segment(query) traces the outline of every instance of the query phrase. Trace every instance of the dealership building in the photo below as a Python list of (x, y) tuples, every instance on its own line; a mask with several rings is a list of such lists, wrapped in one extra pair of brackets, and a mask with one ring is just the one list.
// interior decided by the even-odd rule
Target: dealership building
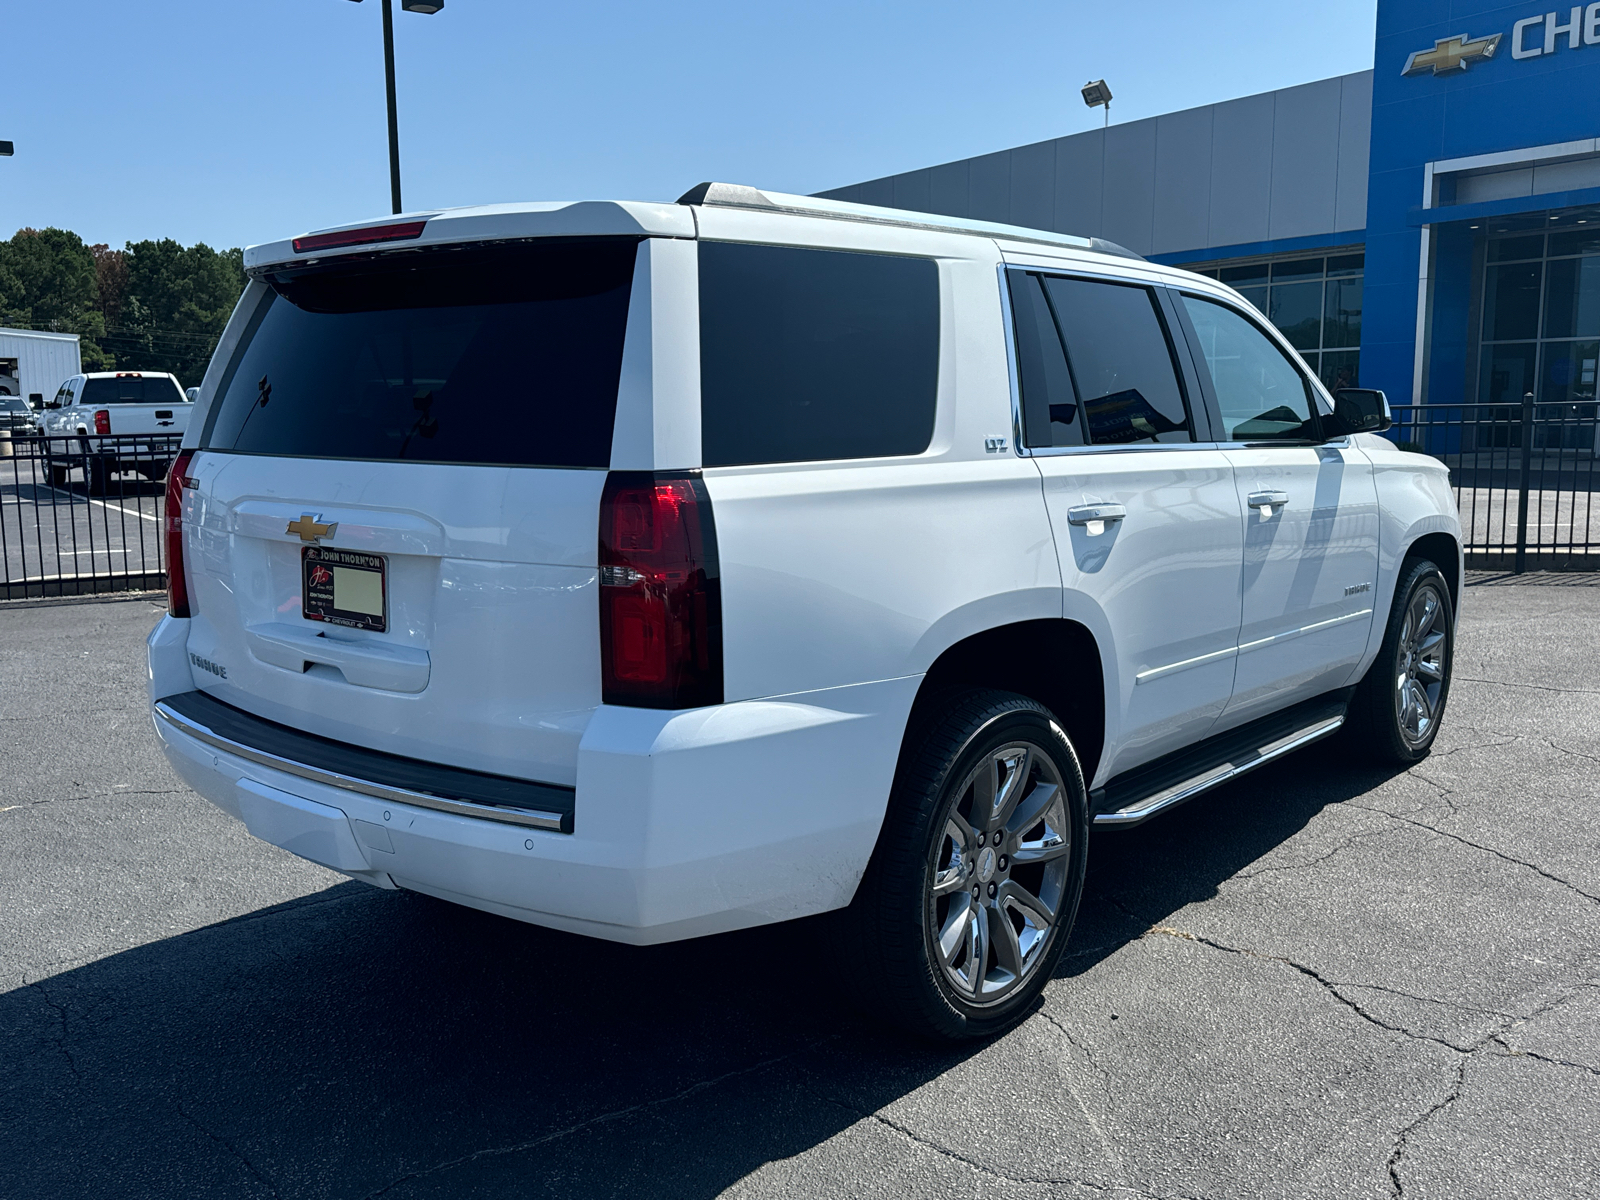
[(1155, 261), (1202, 271), (1234, 286), (1279, 327), (1328, 384), (1382, 387), (1394, 403), (1518, 402), (1531, 391), (1539, 404), (1594, 403), (1600, 344), (1600, 2), (1558, 8), (1434, 0), (1379, 0), (1374, 69), (916, 170), (823, 193), (826, 197), (1108, 238)]

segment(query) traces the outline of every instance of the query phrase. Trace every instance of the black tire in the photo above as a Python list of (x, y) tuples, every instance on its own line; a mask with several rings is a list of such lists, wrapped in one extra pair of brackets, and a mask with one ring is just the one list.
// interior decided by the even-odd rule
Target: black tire
[(92, 455), (87, 459), (86, 472), (88, 494), (92, 496), (106, 496), (111, 490), (111, 477), (117, 468), (113, 459), (99, 455)]
[[(1065, 949), (1080, 901), (1087, 857), (1087, 795), (1077, 756), (1064, 730), (1043, 706), (1021, 695), (992, 690), (964, 689), (943, 694), (924, 709), (933, 714), (907, 735), (879, 842), (846, 918), (843, 940), (858, 951), (864, 997), (897, 1027), (925, 1037), (948, 1040), (997, 1036), (1030, 1013)], [(992, 803), (991, 811), (1003, 813), (1013, 804), (1013, 816), (978, 834), (978, 789), (999, 780), (998, 795), (1018, 798)], [(960, 965), (938, 951), (941, 930), (978, 991), (962, 987)], [(965, 822), (965, 853), (951, 835), (953, 817)], [(1004, 755), (1031, 746), (1030, 754), (1007, 767)], [(1028, 897), (1047, 900), (1038, 911), (1018, 906)], [(982, 946), (982, 963), (974, 970), (972, 945)], [(1049, 909), (1054, 923), (1031, 923)], [(980, 768), (991, 783), (973, 782)], [(1006, 971), (1006, 961), (1022, 966), (1020, 971)], [(1019, 781), (1015, 794), (1007, 788), (1007, 780)], [(993, 999), (980, 998), (993, 983)]]
[[(1386, 765), (1410, 765), (1429, 755), (1448, 702), (1454, 647), (1454, 616), (1450, 590), (1438, 566), (1430, 560), (1408, 559), (1403, 563), (1381, 648), (1351, 701), (1346, 722), (1346, 743), (1362, 757)], [(1416, 632), (1420, 610), (1428, 608), (1430, 599), (1435, 607), (1431, 616), (1421, 618), (1427, 623), (1420, 653)], [(1421, 723), (1425, 702), (1426, 726)]]
[(46, 459), (46, 475), (50, 485), (57, 488), (66, 487), (71, 467)]

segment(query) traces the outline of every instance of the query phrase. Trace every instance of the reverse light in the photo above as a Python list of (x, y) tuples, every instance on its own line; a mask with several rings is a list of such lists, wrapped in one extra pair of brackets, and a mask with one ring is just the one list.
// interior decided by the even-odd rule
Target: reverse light
[(600, 508), (599, 573), (603, 703), (665, 709), (699, 707), (723, 702), (723, 676), (719, 573), (711, 502), (699, 475), (614, 471), (607, 477)]
[(109, 410), (97, 410), (93, 415), (94, 431), (97, 435), (109, 435), (111, 431)]
[(163, 518), (163, 530), (168, 588), (169, 616), (187, 618), (191, 615), (186, 583), (183, 549), (183, 522), (182, 515), (183, 489), (196, 486), (195, 481), (187, 473), (194, 451), (184, 449), (174, 460), (167, 474)]
[(297, 253), (418, 238), (426, 226), (426, 220), (403, 222), (303, 236), (292, 240), (293, 249)]

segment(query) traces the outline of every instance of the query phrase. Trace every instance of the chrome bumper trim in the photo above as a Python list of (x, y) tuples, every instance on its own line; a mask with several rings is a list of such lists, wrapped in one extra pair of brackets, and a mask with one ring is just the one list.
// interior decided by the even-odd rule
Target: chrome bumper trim
[(319, 783), (377, 798), (458, 815), (559, 832), (562, 826), (562, 814), (485, 805), (365, 781), (270, 754), (218, 735), (202, 724), (176, 712), (159, 700), (153, 707), (157, 716), (177, 731), (224, 752), (251, 762)]

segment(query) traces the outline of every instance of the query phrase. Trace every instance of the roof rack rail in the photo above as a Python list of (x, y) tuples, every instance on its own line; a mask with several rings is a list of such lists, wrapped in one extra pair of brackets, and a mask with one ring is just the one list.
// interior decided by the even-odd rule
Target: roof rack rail
[(818, 197), (767, 192), (745, 185), (709, 181), (698, 184), (679, 197), (677, 204), (741, 208), (919, 229), (966, 233), (1082, 250), (1143, 261), (1144, 257), (1111, 241), (997, 223), (831, 200)]

